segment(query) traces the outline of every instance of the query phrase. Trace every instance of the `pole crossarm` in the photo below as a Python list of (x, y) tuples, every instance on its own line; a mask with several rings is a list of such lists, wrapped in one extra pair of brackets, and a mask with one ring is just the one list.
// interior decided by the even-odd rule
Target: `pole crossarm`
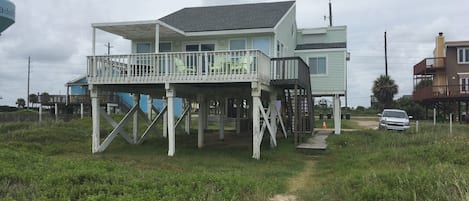
[(149, 132), (156, 124), (161, 118), (162, 116), (166, 114), (167, 110), (167, 106), (165, 106), (157, 116), (151, 123), (144, 132), (138, 141), (137, 144), (142, 144), (148, 135)]

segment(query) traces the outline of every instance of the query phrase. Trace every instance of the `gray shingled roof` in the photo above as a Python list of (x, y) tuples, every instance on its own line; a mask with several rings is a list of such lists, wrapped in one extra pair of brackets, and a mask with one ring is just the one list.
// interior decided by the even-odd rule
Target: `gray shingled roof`
[(253, 28), (273, 28), (291, 7), (294, 3), (294, 1), (287, 1), (285, 2), (263, 3), (250, 4), (232, 5), (219, 6), (203, 7), (185, 8), (175, 12), (160, 19), (162, 21), (185, 32), (217, 31), (222, 30), (255, 29)]
[(339, 48), (346, 48), (346, 43), (342, 42), (338, 42), (340, 43), (317, 43), (303, 44), (299, 44), (296, 46), (296, 50), (300, 50), (315, 49), (322, 49)]

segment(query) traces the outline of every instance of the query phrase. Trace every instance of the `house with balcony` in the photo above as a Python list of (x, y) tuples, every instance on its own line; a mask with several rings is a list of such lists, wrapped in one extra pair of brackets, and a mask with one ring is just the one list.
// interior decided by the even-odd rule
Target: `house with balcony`
[[(296, 1), (246, 4), (185, 8), (156, 20), (124, 22), (93, 23), (92, 55), (87, 58), (87, 80), (91, 98), (93, 127), (92, 153), (104, 151), (116, 136), (120, 135), (130, 144), (141, 144), (151, 132), (161, 133), (168, 138), (168, 155), (173, 156), (175, 152), (176, 127), (185, 121), (184, 128), (187, 133), (190, 128), (192, 105), (197, 105), (198, 124), (197, 129), (197, 147), (203, 148), (209, 106), (209, 101), (217, 103), (219, 119), (219, 139), (223, 141), (225, 133), (224, 124), (228, 109), (234, 107), (236, 119), (236, 133), (240, 132), (241, 109), (249, 111), (245, 116), (251, 123), (253, 158), (260, 159), (260, 148), (264, 136), (268, 138), (271, 146), (275, 148), (277, 136), (293, 136), (296, 143), (301, 143), (304, 138), (311, 135), (313, 130), (313, 112), (312, 108), (313, 92), (312, 78), (324, 79), (329, 76), (336, 79), (331, 86), (318, 87), (318, 95), (340, 95), (345, 93), (345, 62), (346, 58), (345, 27), (330, 27), (322, 29), (298, 29), (296, 23)], [(107, 116), (99, 106), (99, 96), (106, 91), (133, 94), (134, 104), (120, 122), (116, 122)], [(125, 38), (131, 42), (131, 53), (123, 55), (95, 55), (97, 29)], [(164, 105), (157, 114), (151, 115), (155, 110), (148, 110), (146, 115), (140, 108), (140, 98), (142, 94), (149, 97), (146, 104), (151, 108), (155, 99), (163, 99)], [(101, 116), (115, 127), (102, 141), (100, 130)], [(175, 105), (174, 101), (176, 97), (184, 99), (184, 108), (179, 118), (175, 119)], [(147, 118), (148, 128), (143, 131), (138, 130), (138, 115)], [(126, 133), (122, 127), (131, 121), (134, 128), (132, 133)], [(155, 130), (154, 125), (162, 120), (163, 131)], [(340, 116), (340, 104), (335, 105), (339, 108), (336, 115)]]
[(447, 115), (451, 113), (455, 115), (457, 119), (461, 121), (467, 118), (469, 97), (469, 41), (445, 41), (444, 35), (440, 32), (436, 38), (435, 43), (435, 47), (432, 58), (425, 58), (414, 66), (414, 86), (413, 99), (421, 103), (427, 108), (436, 108), (439, 112)]

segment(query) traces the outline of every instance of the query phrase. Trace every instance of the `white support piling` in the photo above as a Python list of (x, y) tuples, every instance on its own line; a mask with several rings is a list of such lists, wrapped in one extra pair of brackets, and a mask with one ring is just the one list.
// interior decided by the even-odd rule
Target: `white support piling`
[(98, 90), (96, 86), (90, 85), (90, 93), (92, 108), (92, 121), (93, 125), (92, 134), (92, 153), (94, 153), (98, 152), (100, 143), (100, 109), (98, 94)]
[(225, 108), (225, 99), (220, 99), (219, 104), (219, 140), (224, 140), (224, 124)]
[(174, 96), (176, 95), (176, 91), (175, 90), (170, 84), (166, 84), (165, 89), (166, 87), (166, 94), (168, 106), (167, 105), (168, 110), (167, 114), (168, 118), (168, 156), (174, 156), (175, 152), (175, 138), (174, 109)]
[(435, 127), (436, 123), (436, 108), (434, 108), (433, 111), (433, 124)]
[(84, 117), (84, 104), (82, 103), (80, 103), (80, 116), (82, 120)]
[(203, 96), (202, 95), (198, 95), (197, 100), (199, 105), (198, 112), (198, 148), (202, 148), (204, 145), (204, 123), (203, 119), (205, 107), (205, 101)]
[(55, 121), (58, 121), (58, 105), (56, 102), (54, 106), (55, 110)]
[[(133, 140), (134, 144), (136, 144), (138, 140), (138, 113), (134, 113), (133, 120)], [(138, 106), (139, 107), (140, 98), (140, 94), (133, 94), (133, 96), (134, 106)]]
[(337, 93), (336, 95), (334, 95), (334, 130), (334, 134), (335, 134), (339, 135), (341, 131), (341, 116), (340, 97)]
[[(166, 112), (163, 117), (163, 137), (166, 138), (167, 138), (168, 132), (168, 112)], [(167, 97), (163, 97), (163, 107), (167, 107), (168, 103), (166, 102), (168, 102)]]
[(251, 107), (253, 119), (253, 149), (253, 153), (252, 157), (255, 159), (259, 160), (260, 158), (260, 152), (261, 140), (262, 140), (260, 136), (261, 135), (260, 130), (260, 113), (259, 109), (261, 106), (257, 103), (261, 103), (260, 99), (261, 95), (261, 90), (258, 85), (257, 83), (252, 83), (252, 96)]
[(253, 155), (252, 157), (256, 159), (260, 159), (260, 143), (261, 145), (259, 134), (260, 136), (260, 114), (259, 107), (257, 103), (261, 101), (256, 101), (256, 99), (260, 99), (260, 96), (253, 96), (253, 102), (252, 100), (253, 105), (252, 109), (253, 119)]

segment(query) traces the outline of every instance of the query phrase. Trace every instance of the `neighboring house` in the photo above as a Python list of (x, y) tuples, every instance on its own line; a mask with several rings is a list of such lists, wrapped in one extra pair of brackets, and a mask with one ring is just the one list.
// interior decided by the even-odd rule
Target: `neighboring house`
[(11, 2), (8, 0), (0, 0), (0, 34), (15, 22), (15, 5)]
[[(187, 8), (182, 9), (157, 20), (126, 22), (98, 23), (93, 24), (93, 55), (88, 57), (88, 80), (93, 109), (93, 153), (104, 151), (115, 136), (119, 133), (130, 143), (140, 144), (151, 129), (153, 124), (139, 137), (138, 131), (134, 130), (133, 137), (121, 132), (118, 125), (105, 141), (100, 142), (99, 115), (98, 102), (101, 91), (133, 93), (135, 100), (141, 99), (139, 93), (151, 96), (147, 104), (151, 104), (152, 99), (163, 97), (167, 98), (166, 106), (161, 111), (167, 119), (164, 123), (163, 132), (168, 131), (168, 155), (173, 156), (175, 152), (175, 127), (185, 117), (187, 133), (191, 117), (186, 113), (191, 109), (185, 108), (179, 120), (175, 121), (173, 115), (165, 115), (174, 113), (174, 98), (179, 97), (190, 103), (198, 102), (198, 148), (204, 147), (204, 131), (207, 126), (208, 101), (216, 101), (220, 120), (220, 139), (224, 139), (224, 117), (231, 106), (237, 110), (249, 108), (248, 119), (252, 119), (253, 147), (253, 158), (260, 158), (260, 147), (264, 132), (269, 132), (271, 145), (276, 147), (277, 123), (279, 118), (284, 135), (288, 129), (293, 134), (296, 143), (301, 143), (304, 136), (309, 136), (312, 132), (312, 96), (335, 96), (335, 101), (336, 133), (340, 134), (340, 109), (339, 96), (346, 94), (346, 27), (333, 27), (313, 29), (297, 29), (295, 1), (282, 2), (263, 3)], [(120, 36), (131, 41), (131, 53), (126, 55), (95, 55), (96, 29)], [(136, 103), (125, 117), (140, 114)], [(276, 105), (280, 99), (286, 115), (281, 117)], [(240, 112), (236, 112), (236, 132), (240, 131)], [(158, 123), (160, 115), (152, 120)], [(134, 117), (135, 126), (138, 119)]]
[(443, 112), (447, 115), (452, 113), (462, 120), (463, 114), (468, 114), (469, 90), (469, 41), (445, 41), (444, 34), (440, 32), (436, 39), (435, 47), (432, 58), (426, 58), (414, 66), (414, 86), (413, 99), (422, 103), (428, 109), (437, 108), (439, 112)]
[(334, 125), (336, 134), (340, 134), (341, 124), (341, 110), (340, 97), (346, 95), (347, 91), (347, 62), (349, 59), (349, 55), (347, 49), (347, 37), (346, 26), (337, 26), (333, 27), (328, 27), (304, 29), (298, 29), (296, 38), (297, 44), (294, 53), (295, 56), (300, 56), (310, 67), (311, 85), (312, 95), (317, 97), (324, 96), (329, 96), (333, 97)]

